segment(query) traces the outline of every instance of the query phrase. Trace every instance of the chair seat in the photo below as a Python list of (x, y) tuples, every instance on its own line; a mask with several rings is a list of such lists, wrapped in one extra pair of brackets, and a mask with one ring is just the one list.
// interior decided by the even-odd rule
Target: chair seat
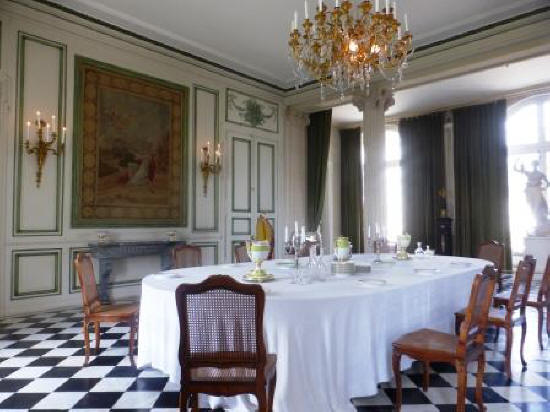
[[(236, 383), (249, 382), (255, 382), (256, 376), (256, 370), (251, 368), (237, 367), (227, 368), (205, 367), (191, 368), (191, 381), (194, 383), (206, 382), (211, 383), (215, 382), (228, 383), (232, 382)], [(276, 369), (276, 364), (277, 356), (274, 354), (266, 354), (265, 376), (268, 381), (274, 376)]]
[(132, 304), (125, 304), (107, 305), (101, 306), (101, 309), (99, 311), (93, 312), (89, 315), (89, 320), (100, 319), (118, 318), (121, 319), (129, 319), (136, 316), (139, 311), (139, 304), (136, 303)]
[(433, 358), (439, 356), (445, 359), (456, 357), (456, 349), (458, 341), (458, 337), (452, 334), (444, 333), (436, 330), (424, 328), (402, 336), (392, 343), (394, 347), (404, 354), (411, 354), (415, 357), (419, 355), (422, 359), (422, 354), (426, 354), (426, 357)]

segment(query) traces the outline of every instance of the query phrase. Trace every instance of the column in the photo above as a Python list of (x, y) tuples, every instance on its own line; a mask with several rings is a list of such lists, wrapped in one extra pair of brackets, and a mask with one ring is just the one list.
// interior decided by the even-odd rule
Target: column
[(363, 175), (363, 196), (364, 232), (366, 238), (369, 223), (373, 229), (375, 224), (385, 225), (386, 219), (385, 146), (385, 111), (394, 104), (391, 82), (387, 81), (380, 81), (372, 84), (368, 94), (357, 94), (353, 96), (353, 103), (363, 114), (363, 138), (362, 142), (364, 154)]

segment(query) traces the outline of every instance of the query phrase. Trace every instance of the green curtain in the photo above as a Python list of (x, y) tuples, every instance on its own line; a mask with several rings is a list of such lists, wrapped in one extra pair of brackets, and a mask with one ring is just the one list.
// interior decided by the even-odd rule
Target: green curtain
[(331, 126), (331, 118), (332, 110), (328, 110), (310, 114), (309, 118), (310, 122), (307, 128), (307, 228), (311, 231), (316, 230), (321, 221), (325, 191), (327, 165), (330, 142)]
[(353, 245), (354, 252), (358, 253), (364, 250), (363, 225), (362, 179), (361, 154), (361, 129), (359, 128), (340, 130), (341, 146), (341, 230), (342, 235), (349, 237)]
[(462, 256), (476, 256), (479, 244), (489, 240), (496, 240), (505, 244), (507, 249), (506, 258), (506, 266), (510, 269), (511, 263), (508, 204), (508, 186), (507, 149), (505, 137), (506, 104), (503, 100), (487, 104), (460, 108), (453, 111), (454, 135), (456, 233), (455, 254)]
[(417, 117), (401, 119), (398, 127), (401, 140), (402, 156), (404, 230), (411, 235), (411, 249), (416, 248), (416, 242), (422, 242), (424, 247), (428, 244), (432, 249), (436, 249), (437, 237), (437, 219), (440, 215), (440, 210), (445, 207), (444, 199), (439, 194), (445, 187), (444, 138), (444, 112), (439, 112)]

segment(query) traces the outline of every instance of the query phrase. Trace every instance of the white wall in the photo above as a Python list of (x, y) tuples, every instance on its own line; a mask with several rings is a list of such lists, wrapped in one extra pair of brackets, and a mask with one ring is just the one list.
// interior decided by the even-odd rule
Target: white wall
[[(50, 10), (46, 13), (11, 2), (0, 2), (1, 35), (0, 109), (0, 316), (41, 310), (80, 303), (80, 293), (70, 291), (71, 248), (81, 248), (96, 240), (98, 230), (108, 230), (115, 240), (151, 240), (166, 239), (166, 231), (175, 230), (180, 238), (202, 246), (207, 263), (229, 260), (225, 243), (227, 198), (229, 193), (226, 169), (221, 169), (218, 202), (213, 193), (213, 181), (209, 181), (209, 195), (205, 198), (198, 197), (202, 184), (200, 173), (193, 174), (194, 158), (192, 139), (197, 136), (197, 152), (205, 134), (211, 134), (217, 120), (219, 140), (223, 143), (230, 130), (244, 135), (254, 134), (277, 143), (286, 150), (278, 152), (280, 182), (286, 181), (284, 162), (288, 160), (288, 146), (285, 142), (285, 110), (281, 93), (249, 81), (240, 80), (233, 75), (200, 67), (186, 57), (122, 35), (68, 15), (57, 16), (58, 11)], [(189, 104), (188, 159), (187, 227), (118, 229), (109, 228), (77, 229), (71, 227), (72, 185), (72, 148), (74, 55), (80, 55), (188, 87), (190, 94)], [(25, 121), (38, 108), (46, 112), (65, 111), (68, 134), (65, 156), (58, 158), (49, 155), (41, 188), (37, 189), (34, 184), (35, 160), (28, 155), (21, 155), (21, 183), (16, 182), (18, 161), (16, 137), (20, 136), (17, 124), (20, 115)], [(227, 86), (279, 104), (279, 133), (263, 132), (225, 122), (225, 94)], [(139, 279), (145, 273), (158, 267), (158, 258), (152, 258), (140, 263), (121, 262), (118, 268), (123, 276), (138, 280), (133, 286), (118, 287), (112, 290), (114, 298), (139, 294)], [(290, 206), (284, 193), (296, 190), (296, 186), (280, 183), (277, 199), (278, 212), (283, 216), (286, 208), (292, 207), (292, 215), (305, 208), (305, 203), (295, 197)], [(30, 295), (20, 299), (12, 298), (15, 269), (12, 260), (18, 261), (19, 286)], [(200, 109), (196, 133), (194, 127), (194, 86), (206, 88), (212, 93), (200, 92), (197, 105)], [(19, 114), (18, 78), (25, 78), (24, 103)], [(17, 57), (24, 33), (35, 37), (27, 39), (25, 61)], [(55, 276), (59, 276), (59, 291), (39, 297), (38, 290), (55, 289)], [(292, 134), (297, 138), (296, 144), (303, 145), (304, 130)], [(18, 229), (46, 231), (50, 233), (18, 233)], [(13, 205), (20, 189), (22, 194), (20, 206)], [(213, 227), (215, 212), (219, 218), (217, 228)], [(196, 192), (191, 179), (194, 175), (196, 179)], [(194, 211), (198, 214), (193, 231)], [(63, 201), (57, 207), (55, 202), (58, 198)], [(278, 227), (283, 226), (283, 219), (279, 219)], [(65, 74), (60, 82), (59, 71)], [(61, 93), (57, 93), (58, 86), (63, 86)], [(218, 97), (217, 112), (215, 102)]]

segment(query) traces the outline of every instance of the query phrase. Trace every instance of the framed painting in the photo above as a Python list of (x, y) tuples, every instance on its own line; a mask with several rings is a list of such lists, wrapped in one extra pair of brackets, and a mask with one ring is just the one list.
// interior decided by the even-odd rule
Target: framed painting
[(73, 227), (132, 227), (155, 226), (185, 226), (187, 222), (187, 183), (186, 152), (189, 92), (187, 87), (154, 78), (80, 56), (75, 56), (75, 74), (72, 223)]
[(274, 103), (228, 88), (226, 91), (226, 121), (253, 128), (264, 130), (269, 132), (278, 133), (278, 105)]

